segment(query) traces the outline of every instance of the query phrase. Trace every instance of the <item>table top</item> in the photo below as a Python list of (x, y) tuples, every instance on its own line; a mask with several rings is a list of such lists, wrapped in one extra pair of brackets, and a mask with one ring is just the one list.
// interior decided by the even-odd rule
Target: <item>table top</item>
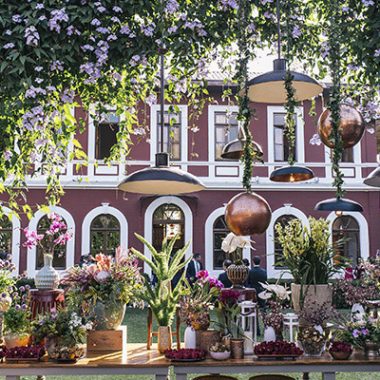
[[(353, 354), (349, 360), (333, 360), (327, 352), (320, 357), (306, 357), (302, 356), (294, 360), (259, 360), (253, 355), (247, 356), (243, 359), (231, 359), (224, 361), (217, 361), (210, 359), (198, 362), (172, 362), (168, 360), (155, 349), (148, 351), (146, 349), (146, 344), (128, 344), (126, 356), (121, 353), (123, 352), (109, 353), (98, 352), (94, 353), (89, 353), (87, 357), (79, 360), (77, 363), (70, 364), (45, 361), (35, 362), (13, 362), (9, 363), (5, 362), (0, 365), (0, 371), (13, 368), (58, 368), (63, 367), (68, 368), (72, 367), (79, 368), (164, 368), (172, 365), (175, 367), (197, 367), (204, 368), (204, 372), (207, 372), (206, 367), (220, 367), (223, 373), (223, 368), (232, 367), (243, 367), (254, 366), (259, 367), (296, 366), (311, 366), (316, 367), (320, 366), (333, 365), (337, 367), (352, 366), (380, 366), (380, 357), (370, 358), (365, 358), (362, 353)], [(339, 367), (335, 370), (339, 371)]]

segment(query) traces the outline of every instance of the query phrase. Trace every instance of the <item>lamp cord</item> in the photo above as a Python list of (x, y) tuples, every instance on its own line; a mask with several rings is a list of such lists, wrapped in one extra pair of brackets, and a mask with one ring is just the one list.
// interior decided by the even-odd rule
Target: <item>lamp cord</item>
[(165, 101), (164, 94), (165, 81), (164, 78), (164, 54), (163, 51), (160, 55), (160, 80), (161, 84), (160, 101), (160, 118), (161, 116), (160, 125), (160, 136), (161, 140), (160, 145), (160, 149), (161, 153), (163, 153), (164, 147), (164, 99)]
[(277, 31), (278, 37), (277, 41), (278, 59), (281, 59), (281, 37), (280, 18), (280, 0), (277, 0), (276, 3), (276, 8), (277, 26)]

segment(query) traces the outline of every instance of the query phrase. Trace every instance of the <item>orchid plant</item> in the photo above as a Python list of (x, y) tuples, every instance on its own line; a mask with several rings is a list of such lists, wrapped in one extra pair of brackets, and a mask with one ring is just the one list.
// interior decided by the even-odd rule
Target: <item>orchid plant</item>
[(57, 248), (61, 246), (65, 246), (68, 241), (72, 238), (72, 233), (68, 231), (67, 225), (61, 216), (55, 213), (51, 213), (47, 215), (49, 225), (44, 233), (39, 234), (37, 231), (32, 231), (27, 227), (23, 230), (26, 240), (23, 244), (23, 247), (30, 248), (37, 246), (41, 248), (44, 255), (50, 255), (52, 258), (57, 251)]
[(238, 236), (231, 232), (223, 239), (221, 248), (226, 253), (233, 263), (240, 263), (243, 257), (242, 252), (243, 249), (248, 247), (251, 249), (255, 249), (251, 246), (251, 242), (249, 237), (243, 236)]

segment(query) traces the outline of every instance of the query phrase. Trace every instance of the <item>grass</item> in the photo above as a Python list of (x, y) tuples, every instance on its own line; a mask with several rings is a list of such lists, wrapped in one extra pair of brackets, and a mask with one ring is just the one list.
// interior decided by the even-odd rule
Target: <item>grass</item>
[[(133, 343), (146, 342), (147, 335), (147, 311), (138, 309), (127, 309), (126, 316), (124, 322), (128, 327), (127, 335), (128, 343)], [(337, 376), (337, 380), (380, 380), (380, 373), (339, 373)], [(131, 375), (129, 376), (91, 376), (91, 380), (151, 380), (152, 376)], [(87, 380), (80, 377), (48, 376), (47, 380)], [(251, 375), (247, 374), (237, 374), (234, 376), (241, 380), (248, 380)], [(309, 375), (311, 380), (321, 380), (321, 374), (317, 373), (313, 373)], [(302, 380), (302, 374), (298, 373), (288, 375), (292, 376), (296, 379)], [(35, 377), (23, 377), (22, 380), (35, 380)], [(189, 375), (190, 380), (199, 375)], [(181, 331), (183, 337), (184, 327), (182, 326)], [(0, 379), (3, 380), (5, 378), (0, 376)], [(1, 363), (0, 365), (0, 375), (1, 373)], [(170, 379), (174, 379), (173, 375)]]

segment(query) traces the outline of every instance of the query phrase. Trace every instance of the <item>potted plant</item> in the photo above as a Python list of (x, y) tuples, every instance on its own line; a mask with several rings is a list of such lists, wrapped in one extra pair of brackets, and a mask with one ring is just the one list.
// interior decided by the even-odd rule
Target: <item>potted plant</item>
[(218, 325), (220, 328), (225, 341), (229, 341), (232, 358), (239, 359), (244, 357), (244, 332), (239, 324), (239, 319), (241, 311), (241, 308), (238, 302), (240, 297), (240, 292), (232, 289), (226, 289), (221, 293), (217, 302), (216, 313), (218, 321)]
[(338, 341), (334, 341), (330, 346), (329, 351), (330, 355), (336, 360), (348, 360), (352, 353), (352, 347), (350, 343)]
[(86, 318), (82, 317), (75, 311), (68, 309), (61, 309), (56, 312), (42, 317), (33, 324), (33, 335), (36, 341), (40, 341), (45, 340), (48, 353), (50, 359), (62, 362), (74, 362), (85, 355), (86, 351), (86, 345), (87, 331), (92, 329), (93, 325)]
[(185, 347), (188, 348), (196, 348), (196, 331), (203, 331), (207, 330), (210, 324), (210, 312), (213, 308), (222, 288), (223, 284), (215, 278), (209, 275), (208, 271), (202, 270), (196, 274), (196, 280), (192, 286), (187, 286), (186, 293), (180, 298), (180, 317), (187, 325), (184, 335)]
[(304, 303), (309, 302), (315, 302), (320, 304), (332, 304), (332, 288), (329, 284), (329, 280), (337, 273), (346, 266), (345, 260), (334, 251), (333, 246), (330, 241), (329, 222), (323, 218), (317, 219), (309, 217), (310, 229), (302, 225), (302, 222), (298, 219), (294, 219), (290, 221), (284, 226), (278, 223), (274, 226), (278, 237), (278, 241), (283, 249), (283, 254), (279, 264), (287, 269), (293, 277), (293, 282), (291, 286), (293, 307), (297, 313), (302, 309)]
[(189, 246), (189, 242), (182, 248), (172, 255), (174, 245), (179, 236), (176, 235), (170, 239), (165, 238), (162, 244), (161, 252), (158, 252), (148, 241), (138, 234), (135, 234), (139, 241), (148, 247), (152, 255), (152, 259), (147, 258), (144, 254), (133, 248), (131, 250), (135, 256), (149, 265), (156, 279), (153, 285), (148, 276), (144, 274), (144, 286), (138, 294), (149, 306), (158, 324), (158, 350), (162, 353), (171, 348), (172, 340), (171, 326), (173, 322), (180, 299), (185, 292), (185, 272), (184, 270), (174, 290), (171, 285), (172, 280), (178, 273), (184, 269), (190, 260), (185, 260), (185, 254)]
[(246, 247), (251, 247), (249, 238), (244, 236), (237, 236), (231, 232), (224, 239), (221, 247), (223, 251), (227, 253), (228, 257), (233, 263), (227, 268), (227, 274), (228, 278), (231, 282), (233, 288), (243, 288), (246, 281), (248, 277), (249, 269), (242, 261), (243, 257), (242, 251)]
[(126, 308), (126, 304), (137, 301), (137, 292), (142, 286), (143, 281), (139, 270), (137, 258), (118, 247), (115, 257), (98, 254), (89, 265), (85, 265), (82, 267), (71, 267), (60, 283), (65, 287), (67, 305), (73, 308), (80, 306), (85, 313), (94, 316), (96, 330), (114, 330), (118, 329), (124, 318)]
[(44, 265), (37, 273), (35, 277), (35, 284), (38, 289), (55, 289), (59, 283), (59, 275), (52, 265), (54, 254), (59, 254), (59, 247), (66, 245), (67, 241), (72, 238), (72, 234), (67, 230), (67, 226), (62, 217), (53, 212), (47, 215), (49, 223), (46, 230), (43, 234), (38, 234), (37, 231), (31, 231), (27, 228), (23, 229), (26, 239), (26, 240), (23, 244), (24, 247), (30, 248), (34, 246), (38, 246), (42, 249), (43, 255)]
[(230, 348), (229, 346), (221, 342), (216, 342), (216, 343), (210, 346), (209, 348), (209, 352), (212, 359), (222, 361), (220, 360), (225, 360), (229, 359), (231, 355)]
[(12, 302), (8, 309), (4, 313), (4, 339), (6, 348), (8, 349), (16, 347), (27, 346), (30, 341), (31, 324), (30, 319), (30, 311), (26, 303), (26, 298), (27, 296), (25, 287), (21, 287), (18, 289), (15, 286), (11, 295)]
[(283, 340), (282, 329), (283, 331), (283, 317), (282, 310), (284, 303), (290, 299), (289, 295), (291, 292), (287, 290), (287, 288), (278, 284), (268, 284), (260, 283), (260, 284), (264, 290), (263, 292), (259, 293), (258, 297), (262, 299), (267, 301), (267, 306), (264, 310), (263, 315), (263, 320), (265, 329), (264, 334), (264, 341), (270, 341)]

